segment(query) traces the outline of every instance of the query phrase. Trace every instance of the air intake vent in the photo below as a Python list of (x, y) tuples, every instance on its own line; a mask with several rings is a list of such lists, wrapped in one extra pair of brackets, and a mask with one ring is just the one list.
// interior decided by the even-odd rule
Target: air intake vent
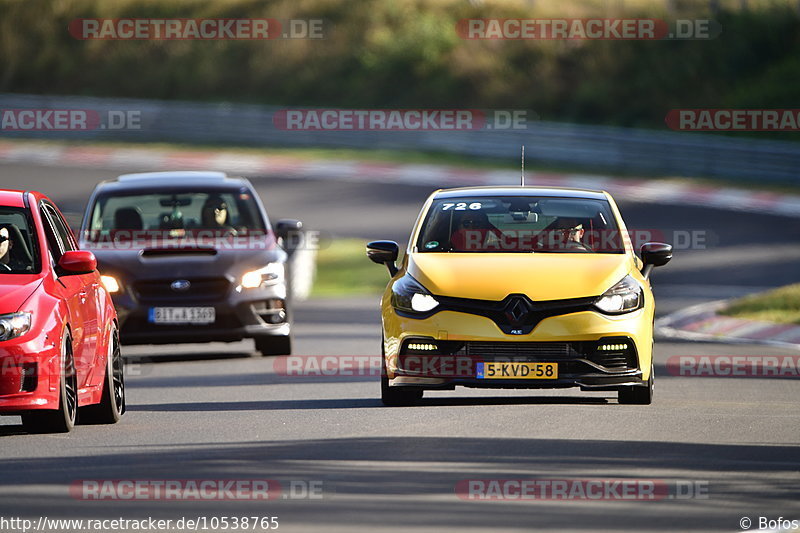
[(210, 247), (182, 247), (178, 248), (147, 248), (141, 251), (141, 257), (183, 256), (191, 255), (208, 256), (213, 256), (217, 254), (217, 249)]

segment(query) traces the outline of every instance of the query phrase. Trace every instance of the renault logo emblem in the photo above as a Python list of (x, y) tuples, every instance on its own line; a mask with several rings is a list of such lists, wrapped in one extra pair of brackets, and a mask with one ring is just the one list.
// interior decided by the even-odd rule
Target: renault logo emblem
[(505, 315), (506, 317), (512, 325), (517, 325), (523, 322), (530, 310), (529, 306), (525, 300), (517, 297), (510, 300), (505, 310)]
[(178, 292), (184, 292), (188, 291), (192, 284), (187, 280), (180, 279), (182, 280), (176, 280), (172, 282), (170, 286), (173, 291)]

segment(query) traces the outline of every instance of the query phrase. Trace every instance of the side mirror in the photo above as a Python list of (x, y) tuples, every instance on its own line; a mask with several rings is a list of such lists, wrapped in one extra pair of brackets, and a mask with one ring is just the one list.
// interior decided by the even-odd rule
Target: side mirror
[(83, 250), (66, 251), (61, 257), (58, 263), (58, 267), (62, 270), (64, 274), (84, 274), (94, 272), (97, 268), (97, 260), (92, 252)]
[(399, 271), (395, 263), (399, 254), (399, 247), (397, 243), (393, 241), (374, 241), (367, 244), (366, 248), (366, 252), (369, 259), (376, 263), (386, 265), (392, 277)]
[(641, 256), (644, 266), (642, 272), (644, 277), (648, 278), (653, 268), (658, 266), (662, 266), (668, 263), (672, 257), (672, 246), (664, 243), (649, 242), (644, 244), (641, 249)]
[(298, 231), (302, 229), (303, 225), (301, 221), (292, 219), (281, 219), (276, 222), (275, 226), (275, 230), (277, 237), (287, 240), (291, 232)]

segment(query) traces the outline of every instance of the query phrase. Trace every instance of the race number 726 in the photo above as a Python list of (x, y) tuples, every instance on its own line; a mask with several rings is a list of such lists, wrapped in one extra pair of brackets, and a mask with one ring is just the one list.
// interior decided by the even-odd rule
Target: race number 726
[(467, 204), (466, 202), (461, 202), (457, 203), (442, 203), (442, 210), (444, 211), (452, 209), (462, 211), (467, 209), (474, 210), (479, 210), (482, 208), (482, 204), (479, 202), (475, 202)]

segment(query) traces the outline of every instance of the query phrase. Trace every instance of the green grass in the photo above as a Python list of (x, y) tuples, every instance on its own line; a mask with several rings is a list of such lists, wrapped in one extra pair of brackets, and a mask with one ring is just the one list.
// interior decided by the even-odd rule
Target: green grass
[(340, 239), (332, 241), (330, 245), (319, 251), (317, 256), (316, 279), (311, 293), (311, 297), (331, 297), (380, 294), (389, 281), (389, 273), (385, 267), (372, 262), (366, 257), (365, 246), (367, 241), (359, 239)]
[(786, 324), (800, 324), (800, 283), (797, 283), (766, 292), (742, 298), (733, 302), (726, 308), (719, 313), (732, 317)]

